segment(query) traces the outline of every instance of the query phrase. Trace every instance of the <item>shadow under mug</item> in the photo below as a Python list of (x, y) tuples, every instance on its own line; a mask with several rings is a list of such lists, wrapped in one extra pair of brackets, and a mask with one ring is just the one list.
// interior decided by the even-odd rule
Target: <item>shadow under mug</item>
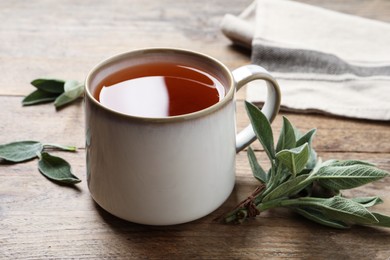
[[(235, 181), (235, 154), (251, 143), (256, 137), (250, 125), (236, 135), (235, 104), (235, 93), (248, 82), (254, 80), (266, 80), (268, 95), (262, 110), (271, 123), (279, 109), (281, 96), (278, 84), (264, 68), (256, 65), (249, 65), (238, 68), (232, 72), (220, 62), (206, 55), (187, 50), (163, 48), (152, 48), (132, 51), (112, 57), (102, 62), (92, 69), (86, 79), (86, 96), (85, 100), (86, 124), (86, 157), (88, 186), (92, 197), (103, 209), (118, 217), (136, 223), (152, 225), (168, 225), (184, 223), (203, 217), (218, 208), (228, 197), (232, 191)], [(205, 109), (193, 113), (170, 117), (150, 118), (127, 115), (112, 110), (99, 103), (93, 96), (97, 87), (102, 80), (113, 73), (138, 64), (158, 61), (179, 62), (198, 67), (217, 78), (225, 88), (225, 96), (217, 103)]]

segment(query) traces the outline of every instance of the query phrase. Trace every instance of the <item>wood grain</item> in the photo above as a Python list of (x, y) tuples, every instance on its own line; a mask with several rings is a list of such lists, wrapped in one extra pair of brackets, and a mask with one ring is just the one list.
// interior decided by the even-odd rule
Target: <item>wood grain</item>
[[(83, 181), (74, 188), (60, 186), (49, 181), (38, 172), (36, 160), (20, 164), (0, 164), (0, 259), (56, 259), (60, 258), (123, 259), (349, 259), (390, 259), (390, 230), (384, 228), (354, 227), (349, 230), (334, 230), (307, 221), (285, 209), (271, 210), (241, 225), (223, 225), (212, 220), (247, 197), (257, 184), (251, 173), (245, 152), (238, 153), (236, 164), (236, 186), (228, 200), (217, 210), (208, 216), (187, 224), (165, 227), (153, 227), (133, 224), (114, 217), (97, 206), (90, 197), (85, 177), (84, 116), (82, 100), (57, 112), (52, 104), (22, 108), (21, 99), (34, 89), (28, 84), (33, 78), (48, 77), (83, 80), (88, 72), (97, 62), (114, 54), (136, 48), (155, 46), (188, 48), (214, 56), (232, 69), (250, 62), (250, 52), (231, 46), (219, 31), (219, 23), (225, 13), (239, 14), (252, 0), (235, 0), (185, 1), (163, 0), (158, 1), (124, 0), (107, 1), (89, 0), (84, 1), (68, 0), (53, 1), (47, 0), (24, 1), (20, 0), (5, 0), (0, 2), (0, 110), (0, 143), (31, 139), (45, 142), (75, 145), (79, 148), (77, 153), (55, 152), (70, 161), (74, 173)], [(294, 125), (305, 131), (314, 127), (318, 130), (314, 145), (322, 159), (363, 159), (376, 164), (382, 169), (390, 171), (390, 123), (349, 119), (319, 115), (287, 114), (283, 113), (273, 122), (274, 138), (279, 135), (283, 115), (287, 115)], [(362, 0), (340, 1), (300, 0), (303, 2), (383, 21), (390, 21), (390, 2), (386, 0)], [(378, 211), (390, 215), (390, 177), (375, 183), (346, 192), (345, 196), (381, 196), (385, 202), (373, 208)], [(245, 93), (241, 90), (238, 94), (237, 121), (239, 130), (248, 123), (243, 104)], [(258, 143), (253, 143), (256, 155), (265, 168), (269, 166), (266, 156)]]
[[(0, 181), (1, 185), (0, 230), (1, 256), (9, 258), (29, 257), (34, 258), (54, 258), (58, 257), (91, 258), (115, 257), (126, 258), (209, 258), (256, 259), (260, 257), (285, 258), (317, 258), (322, 259), (348, 257), (352, 259), (364, 259), (388, 254), (389, 231), (382, 228), (355, 227), (346, 231), (333, 230), (308, 222), (288, 211), (283, 209), (266, 212), (256, 219), (251, 220), (242, 225), (223, 225), (212, 220), (234, 206), (254, 189), (256, 184), (251, 176), (244, 153), (239, 154), (237, 160), (237, 182), (235, 190), (223, 206), (215, 212), (205, 218), (186, 224), (168, 227), (151, 227), (133, 224), (119, 219), (100, 209), (89, 196), (84, 175), (84, 153), (82, 149), (77, 154), (69, 153), (57, 153), (70, 161), (76, 174), (84, 181), (74, 189), (57, 185), (48, 181), (37, 172), (35, 160), (19, 165), (1, 166)], [(381, 181), (346, 195), (363, 196), (379, 195), (385, 200), (384, 204), (374, 207), (378, 211), (390, 214), (390, 187), (388, 181)], [(377, 157), (376, 161), (387, 160), (389, 153)], [(356, 249), (356, 244), (363, 244), (367, 247), (364, 251)], [(262, 163), (266, 160), (262, 153), (257, 155)], [(335, 154), (324, 154), (325, 159)], [(342, 153), (342, 157), (350, 156)]]

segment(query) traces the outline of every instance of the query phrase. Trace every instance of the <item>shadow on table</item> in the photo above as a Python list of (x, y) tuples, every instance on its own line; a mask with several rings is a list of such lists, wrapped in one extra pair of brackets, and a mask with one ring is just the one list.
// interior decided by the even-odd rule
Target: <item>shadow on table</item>
[[(97, 210), (102, 219), (109, 227), (109, 232), (114, 234), (118, 255), (137, 258), (214, 259), (224, 259), (228, 258), (241, 259), (291, 258), (308, 259), (364, 259), (390, 256), (389, 242), (390, 238), (390, 230), (366, 227), (354, 227), (348, 230), (339, 230), (321, 226), (315, 223), (310, 222), (298, 216), (286, 209), (271, 210), (263, 213), (255, 219), (251, 219), (240, 225), (230, 225), (214, 222), (215, 218), (230, 209), (239, 201), (235, 190), (226, 203), (210, 215), (198, 220), (185, 224), (170, 226), (150, 226), (135, 224), (115, 217), (95, 204)], [(358, 247), (364, 247), (366, 250), (354, 250)]]
[(238, 202), (237, 193), (233, 192), (224, 205), (219, 209), (207, 216), (198, 220), (189, 223), (169, 226), (151, 226), (136, 224), (123, 220), (112, 215), (95, 203), (95, 207), (101, 218), (108, 226), (118, 239), (117, 243), (121, 243), (123, 247), (128, 249), (128, 256), (139, 258), (148, 258), (189, 259), (198, 258), (196, 259), (224, 258), (227, 256), (245, 256), (241, 253), (249, 246), (250, 238), (242, 228), (249, 230), (248, 227), (233, 225), (226, 225), (213, 220), (218, 216), (230, 209)]

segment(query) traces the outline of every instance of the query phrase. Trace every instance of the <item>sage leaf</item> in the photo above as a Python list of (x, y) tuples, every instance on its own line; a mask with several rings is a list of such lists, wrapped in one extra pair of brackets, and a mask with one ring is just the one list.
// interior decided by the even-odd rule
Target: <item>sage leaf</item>
[(278, 152), (285, 149), (290, 149), (296, 147), (296, 140), (294, 128), (289, 120), (285, 117), (283, 117), (283, 124), (278, 141), (276, 148), (276, 152)]
[(264, 197), (262, 201), (264, 202), (272, 200), (279, 198), (286, 197), (293, 195), (297, 193), (303, 189), (308, 185), (311, 183), (309, 182), (304, 181), (307, 179), (309, 175), (307, 174), (303, 174), (305, 175), (300, 175), (295, 178), (292, 178), (280, 184)]
[(81, 84), (77, 81), (75, 80), (66, 80), (64, 84), (64, 92), (67, 92), (77, 88), (79, 88), (77, 87)]
[(323, 198), (306, 197), (295, 199), (283, 201), (283, 206), (300, 206), (314, 208), (319, 211), (325, 216), (330, 219), (341, 221), (350, 224), (370, 224), (379, 223), (375, 216), (362, 205), (349, 199), (344, 198), (339, 196), (334, 197), (325, 199)]
[(282, 167), (282, 163), (281, 162), (277, 162), (280, 163), (275, 167), (275, 166), (271, 168), (274, 168), (274, 169), (272, 173), (267, 176), (271, 176), (270, 177), (268, 181), (269, 185), (268, 184), (269, 188), (271, 185), (273, 189), (276, 185), (278, 185), (286, 181), (291, 176), (291, 172), (285, 167)]
[(58, 96), (58, 94), (56, 93), (52, 93), (40, 90), (41, 89), (37, 89), (25, 97), (22, 101), (22, 105), (25, 106), (39, 104), (54, 101)]
[(374, 197), (361, 197), (351, 198), (351, 200), (358, 203), (367, 208), (378, 204), (383, 203), (383, 200), (376, 196)]
[(372, 213), (378, 221), (377, 223), (372, 223), (375, 225), (385, 227), (390, 227), (390, 216), (384, 215), (376, 212), (372, 212)]
[(76, 184), (82, 181), (72, 174), (71, 167), (68, 162), (63, 159), (59, 157), (53, 156), (45, 152), (43, 152), (40, 157), (38, 164), (38, 169), (44, 176), (53, 181), (65, 184)]
[(322, 167), (314, 174), (310, 177), (317, 179), (318, 183), (322, 186), (326, 188), (334, 190), (338, 190), (349, 189), (361, 186), (368, 183), (378, 180), (387, 176), (389, 174), (385, 171), (377, 168), (370, 165), (364, 164), (354, 164), (350, 165), (342, 166), (335, 165), (337, 166), (331, 165)]
[(296, 142), (296, 145), (297, 147), (302, 145), (306, 143), (308, 143), (310, 147), (312, 144), (312, 140), (316, 132), (316, 129), (312, 129), (306, 133), (299, 138)]
[(281, 151), (276, 154), (276, 158), (286, 167), (290, 170), (294, 177), (305, 168), (307, 161), (308, 163), (309, 155), (309, 147), (307, 143), (305, 143), (305, 144), (298, 147), (286, 150)]
[(297, 213), (306, 218), (320, 224), (331, 227), (341, 229), (346, 229), (351, 227), (347, 224), (341, 221), (330, 219), (322, 214), (321, 212), (313, 208), (302, 207), (296, 207), (292, 209)]
[(0, 145), (0, 158), (1, 158), (7, 161), (14, 162), (21, 162), (29, 160), (34, 158), (37, 157), (37, 153), (41, 152), (43, 148), (43, 146), (40, 142), (32, 141), (17, 141), (19, 142), (14, 142), (2, 145)]
[(36, 79), (31, 82), (32, 85), (38, 89), (43, 91), (56, 94), (60, 94), (64, 92), (64, 83), (66, 83), (62, 80), (54, 79), (46, 79), (40, 78), (42, 79)]
[(275, 151), (273, 138), (273, 134), (270, 123), (266, 117), (261, 111), (258, 107), (246, 101), (245, 103), (247, 112), (252, 125), (254, 131), (258, 140), (259, 140), (263, 147), (267, 155), (271, 162), (275, 159)]
[(302, 145), (306, 143), (308, 143), (309, 147), (309, 159), (306, 165), (306, 168), (312, 169), (315, 167), (317, 160), (317, 154), (313, 148), (312, 145), (312, 141), (314, 136), (316, 132), (316, 129), (312, 129), (306, 133), (299, 138), (296, 143), (296, 145), (297, 147)]
[(327, 166), (343, 166), (360, 165), (374, 166), (372, 167), (376, 166), (375, 165), (365, 161), (355, 160), (330, 160), (328, 164), (327, 162)]
[(74, 146), (69, 146), (57, 144), (43, 144), (43, 146), (45, 149), (48, 148), (56, 148), (60, 150), (73, 152), (77, 150), (78, 149)]
[(80, 97), (84, 92), (84, 85), (74, 80), (69, 80), (65, 82), (64, 87), (64, 91), (61, 95), (57, 97), (54, 103), (55, 107), (60, 107), (72, 102)]
[(247, 155), (252, 171), (254, 177), (262, 183), (266, 183), (267, 181), (267, 175), (260, 165), (259, 164), (257, 160), (254, 152), (252, 148), (249, 146), (247, 150)]

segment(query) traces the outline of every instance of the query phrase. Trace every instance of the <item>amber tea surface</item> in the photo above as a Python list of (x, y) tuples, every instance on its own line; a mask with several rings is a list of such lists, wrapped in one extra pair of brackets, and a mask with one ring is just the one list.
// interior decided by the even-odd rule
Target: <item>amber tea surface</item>
[(136, 65), (126, 68), (111, 75), (104, 79), (99, 85), (95, 94), (95, 98), (102, 104), (107, 107), (118, 112), (134, 116), (149, 117), (167, 117), (187, 114), (202, 110), (220, 101), (225, 96), (225, 89), (218, 79), (198, 68), (173, 63), (163, 62)]

